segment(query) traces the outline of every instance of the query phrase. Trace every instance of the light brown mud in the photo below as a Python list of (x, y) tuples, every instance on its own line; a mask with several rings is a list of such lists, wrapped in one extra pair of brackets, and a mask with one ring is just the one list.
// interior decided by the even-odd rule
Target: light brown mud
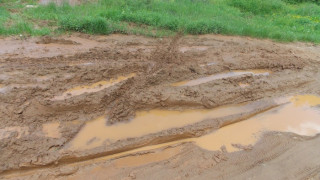
[(68, 36), (18, 39), (10, 36), (0, 40), (0, 179), (151, 179), (223, 179), (319, 179), (320, 171), (320, 138), (318, 134), (320, 130), (319, 98), (320, 94), (320, 48), (314, 45), (299, 43), (283, 44), (265, 40), (214, 35), (190, 36), (158, 39), (124, 35), (94, 36), (76, 34)]
[(266, 76), (269, 75), (270, 72), (267, 70), (256, 70), (246, 71), (236, 70), (238, 71), (234, 71), (217, 74), (206, 77), (201, 78), (189, 81), (184, 81), (171, 84), (174, 86), (194, 86), (198, 85), (212, 81), (220, 79), (229, 78), (244, 75), (262, 75)]

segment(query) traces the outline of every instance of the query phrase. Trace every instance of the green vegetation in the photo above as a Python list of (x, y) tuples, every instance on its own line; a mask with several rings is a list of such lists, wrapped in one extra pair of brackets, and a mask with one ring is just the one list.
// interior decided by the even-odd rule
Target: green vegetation
[(154, 36), (164, 36), (179, 32), (190, 34), (200, 34), (215, 33), (231, 35), (240, 35), (261, 38), (269, 38), (282, 41), (295, 41), (320, 42), (320, 8), (319, 1), (315, 0), (103, 0), (93, 3), (86, 3), (73, 7), (66, 4), (59, 6), (52, 4), (45, 6), (39, 6), (35, 8), (26, 8), (26, 4), (36, 5), (36, 0), (30, 0), (23, 2), (18, 2), (15, 0), (0, 0), (0, 34), (8, 35), (13, 34), (22, 34), (39, 35), (72, 31), (94, 34), (126, 33), (131, 34), (140, 34)]
[(95, 17), (86, 17), (82, 18), (78, 17), (72, 17), (66, 16), (68, 17), (63, 17), (59, 22), (59, 24), (62, 30), (66, 30), (75, 31), (86, 33), (101, 34), (109, 34), (110, 32), (110, 26), (105, 19), (104, 19), (100, 17), (93, 18)]

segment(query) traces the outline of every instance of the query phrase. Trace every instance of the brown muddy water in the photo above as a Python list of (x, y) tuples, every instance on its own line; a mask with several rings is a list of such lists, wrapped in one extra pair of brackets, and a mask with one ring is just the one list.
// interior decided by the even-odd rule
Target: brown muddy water
[(171, 84), (173, 85), (171, 86), (194, 86), (212, 81), (220, 79), (234, 77), (242, 75), (251, 75), (249, 74), (256, 76), (260, 75), (267, 76), (271, 73), (271, 71), (262, 69), (258, 69), (254, 70), (248, 70), (250, 71), (244, 70), (237, 70), (229, 72), (222, 73), (216, 74), (210, 76), (197, 79), (188, 81), (184, 81)]
[(203, 109), (201, 110), (185, 110), (181, 111), (159, 110), (155, 110), (138, 112), (133, 120), (127, 123), (119, 123), (115, 125), (110, 126), (106, 124), (107, 117), (103, 116), (87, 123), (70, 144), (70, 150), (77, 150), (90, 149), (111, 143), (119, 140), (128, 138), (139, 137), (150, 134), (159, 132), (173, 128), (181, 127), (199, 122), (207, 119), (216, 118), (247, 112), (253, 109), (252, 107), (244, 105), (234, 105), (232, 106), (228, 106), (217, 108), (210, 110)]
[[(256, 143), (263, 133), (272, 131), (281, 132), (289, 132), (304, 136), (313, 136), (320, 132), (320, 108), (316, 106), (320, 104), (320, 97), (309, 95), (300, 95), (289, 98), (281, 98), (279, 102), (287, 102), (278, 107), (262, 113), (243, 121), (226, 126), (210, 134), (197, 138), (186, 139), (178, 142), (194, 142), (201, 148), (212, 151), (219, 150), (221, 146), (225, 146), (229, 152), (241, 150), (235, 145), (252, 145)], [(181, 127), (208, 119), (222, 117), (235, 114), (242, 113), (249, 111), (250, 107), (242, 104), (237, 106), (229, 106), (208, 110), (188, 110), (180, 111), (154, 110), (137, 113), (136, 118), (130, 122), (109, 126), (106, 125), (106, 117), (101, 117), (87, 123), (74, 139), (70, 142), (69, 150), (79, 150), (90, 149), (109, 144), (118, 140), (129, 138), (138, 137), (177, 127)]]
[(52, 123), (47, 123), (43, 125), (43, 130), (44, 134), (48, 137), (55, 138), (60, 138), (61, 136), (60, 130), (59, 129), (60, 123), (58, 122), (54, 122)]
[(86, 93), (92, 93), (97, 92), (112, 86), (123, 81), (135, 76), (135, 74), (130, 74), (126, 76), (119, 76), (118, 78), (109, 80), (110, 81), (100, 81), (88, 86), (87, 85), (79, 86), (72, 88), (66, 91), (61, 95), (60, 96), (56, 96), (51, 100), (62, 100), (66, 99)]
[(288, 103), (276, 108), (260, 114), (247, 120), (224, 127), (208, 135), (202, 137), (196, 140), (196, 144), (205, 149), (210, 150), (218, 150), (222, 145), (226, 146), (227, 150), (231, 152), (239, 150), (231, 144), (251, 145), (255, 144), (261, 135), (265, 132), (275, 131), (280, 132), (289, 132), (304, 136), (313, 136), (320, 132), (320, 108), (315, 106), (320, 104), (320, 97), (309, 95), (305, 95), (303, 96), (293, 96)]

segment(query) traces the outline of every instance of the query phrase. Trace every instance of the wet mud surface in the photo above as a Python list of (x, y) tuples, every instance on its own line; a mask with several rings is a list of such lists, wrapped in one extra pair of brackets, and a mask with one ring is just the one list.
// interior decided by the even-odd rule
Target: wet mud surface
[(320, 139), (318, 135), (320, 128), (320, 47), (311, 44), (295, 43), (285, 44), (247, 38), (214, 35), (188, 36), (159, 39), (125, 35), (95, 36), (76, 34), (68, 36), (19, 39), (10, 36), (0, 40), (0, 179), (151, 179), (232, 179), (320, 179)]

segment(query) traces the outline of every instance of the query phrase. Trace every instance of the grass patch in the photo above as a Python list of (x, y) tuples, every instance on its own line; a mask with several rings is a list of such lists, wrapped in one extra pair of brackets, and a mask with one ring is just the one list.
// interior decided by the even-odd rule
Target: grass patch
[(243, 11), (252, 13), (256, 15), (261, 14), (268, 14), (282, 11), (286, 9), (287, 7), (285, 3), (283, 1), (279, 0), (229, 0), (229, 4), (242, 10)]
[[(114, 33), (141, 34), (151, 36), (166, 36), (178, 32), (183, 32), (189, 34), (202, 34), (215, 33), (231, 35), (240, 35), (261, 38), (268, 38), (281, 41), (297, 41), (320, 42), (320, 6), (313, 0), (304, 1), (296, 0), (100, 0), (95, 3), (86, 3), (78, 6), (72, 7), (66, 4), (59, 6), (52, 4), (35, 8), (25, 8), (26, 4), (36, 4), (36, 1), (30, 0), (18, 4), (13, 0), (6, 0), (2, 3), (4, 11), (0, 13), (0, 34), (16, 34), (20, 31), (29, 34), (34, 35), (51, 32), (62, 31), (74, 31), (93, 34), (107, 34)], [(32, 24), (28, 27), (16, 27), (16, 31), (9, 31), (5, 24), (9, 21), (17, 21)], [(49, 22), (43, 29), (36, 28), (40, 21)], [(9, 12), (13, 7), (18, 13)]]
[(109, 25), (106, 20), (100, 17), (87, 17), (83, 18), (75, 17), (63, 17), (59, 22), (59, 27), (63, 30), (70, 31), (74, 31), (86, 33), (95, 34), (109, 34), (111, 33), (111, 29)]
[(34, 35), (46, 35), (50, 34), (50, 30), (47, 28), (38, 29), (34, 28), (31, 24), (24, 22), (17, 22), (17, 23), (13, 25), (6, 28), (0, 27), (0, 34), (5, 35), (16, 35), (20, 34), (27, 35), (33, 34)]
[(315, 3), (320, 4), (320, 1), (318, 0), (285, 0), (285, 2), (293, 4), (308, 3)]
[(7, 20), (10, 16), (9, 12), (3, 7), (0, 6), (0, 26), (4, 26), (3, 25)]

